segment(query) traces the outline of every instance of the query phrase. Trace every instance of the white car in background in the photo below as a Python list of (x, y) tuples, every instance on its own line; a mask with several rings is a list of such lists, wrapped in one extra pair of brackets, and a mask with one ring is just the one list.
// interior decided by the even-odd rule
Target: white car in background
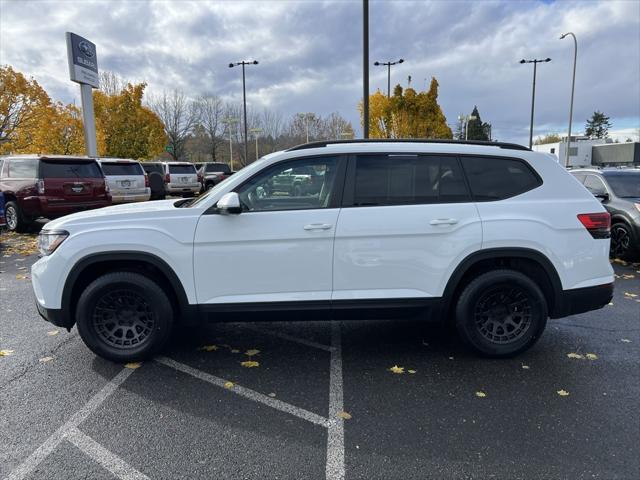
[(187, 197), (192, 197), (199, 193), (201, 189), (201, 185), (195, 165), (188, 162), (165, 162), (165, 190), (168, 195), (179, 195)]
[(151, 192), (147, 175), (138, 161), (127, 159), (108, 158), (99, 160), (102, 169), (112, 196), (112, 203), (123, 203), (149, 201)]

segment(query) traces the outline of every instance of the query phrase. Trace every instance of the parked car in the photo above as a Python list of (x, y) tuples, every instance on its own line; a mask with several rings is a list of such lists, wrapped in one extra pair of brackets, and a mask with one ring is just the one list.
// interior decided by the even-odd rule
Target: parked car
[(210, 162), (202, 164), (198, 170), (198, 173), (201, 179), (203, 190), (208, 190), (214, 187), (215, 185), (233, 174), (228, 164), (219, 162)]
[(577, 169), (570, 171), (595, 197), (599, 198), (603, 205), (610, 214), (612, 223), (611, 232), (611, 256), (632, 261), (640, 259), (640, 169)]
[(165, 178), (165, 192), (170, 195), (181, 195), (187, 197), (193, 196), (200, 192), (201, 188), (201, 183), (198, 179), (198, 175), (194, 165), (187, 162), (167, 162), (164, 164)]
[(0, 191), (0, 230), (1, 230), (6, 226), (5, 209), (5, 203), (4, 196), (3, 192)]
[(278, 192), (290, 193), (291, 195), (297, 197), (312, 194), (317, 194), (323, 182), (323, 173), (318, 174), (312, 167), (303, 167), (291, 168), (272, 178), (268, 185), (265, 186), (267, 194)]
[(151, 200), (165, 199), (166, 194), (165, 179), (165, 168), (163, 162), (142, 162), (141, 164), (143, 169), (147, 175), (151, 192), (150, 197)]
[(149, 186), (149, 180), (139, 161), (128, 159), (103, 158), (99, 160), (100, 165), (104, 174), (111, 193), (113, 204), (130, 202), (149, 201), (151, 194), (151, 190)]
[(19, 155), (6, 157), (0, 160), (0, 190), (4, 192), (6, 204), (5, 211), (7, 225), (10, 230), (21, 232), (26, 231), (34, 220), (40, 217), (52, 219), (80, 211), (94, 209), (111, 205), (111, 196), (103, 174), (96, 160), (88, 157), (60, 156)]
[[(227, 318), (251, 319), (368, 318), (412, 313), (433, 319), (452, 319), (462, 339), (479, 354), (495, 357), (513, 356), (531, 347), (542, 335), (548, 317), (557, 318), (601, 308), (612, 299), (614, 275), (609, 260), (610, 214), (550, 156), (516, 145), (501, 143), (480, 144), (439, 141), (375, 141), (312, 143), (265, 156), (196, 199), (114, 206), (96, 215), (81, 213), (51, 222), (41, 231), (39, 244), (43, 257), (32, 266), (32, 281), (39, 313), (53, 324), (70, 329), (75, 323), (83, 340), (97, 355), (117, 361), (129, 361), (154, 355), (169, 341), (172, 329)], [(308, 168), (323, 172), (319, 193), (312, 195), (265, 195), (264, 186), (289, 169)]]

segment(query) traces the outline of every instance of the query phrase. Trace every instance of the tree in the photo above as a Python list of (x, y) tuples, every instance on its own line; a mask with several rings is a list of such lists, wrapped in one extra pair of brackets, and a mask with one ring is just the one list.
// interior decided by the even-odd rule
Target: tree
[(538, 137), (534, 140), (533, 144), (535, 145), (539, 145), (551, 143), (558, 143), (562, 140), (561, 139), (560, 135), (556, 133), (553, 133)]
[(212, 161), (217, 161), (219, 147), (225, 142), (222, 136), (224, 129), (224, 124), (222, 123), (224, 116), (224, 106), (222, 100), (217, 96), (210, 94), (206, 94), (198, 98), (200, 114), (200, 124), (204, 131), (209, 136), (209, 144), (208, 153), (210, 153)]
[[(403, 89), (400, 85), (395, 86), (392, 97), (388, 98), (378, 91), (370, 97), (370, 107), (369, 134), (373, 138), (452, 138), (453, 134), (446, 122), (446, 118), (437, 102), (439, 84), (436, 79), (432, 78), (429, 90), (419, 93), (412, 88)], [(359, 109), (362, 115), (362, 102)]]
[(470, 117), (476, 117), (467, 121), (467, 125), (466, 140), (471, 140), (490, 141), (490, 135), (491, 125), (488, 123), (483, 123), (480, 116), (477, 106), (475, 105)]
[(38, 125), (38, 120), (43, 110), (51, 106), (50, 98), (42, 87), (33, 78), (27, 79), (22, 73), (15, 71), (9, 66), (0, 67), (0, 153), (14, 152), (21, 151), (28, 148), (33, 140), (34, 132)]
[(152, 109), (158, 116), (163, 123), (165, 132), (168, 139), (168, 152), (173, 160), (178, 160), (183, 158), (185, 153), (185, 143), (190, 134), (200, 118), (199, 111), (199, 107), (197, 103), (187, 98), (183, 92), (176, 89), (169, 93), (165, 92), (158, 98), (152, 100)]
[(167, 141), (162, 121), (154, 112), (142, 104), (146, 83), (134, 84), (127, 84), (119, 93), (107, 94), (98, 90), (93, 92), (98, 140), (98, 151), (101, 156), (124, 158), (143, 159), (153, 158), (163, 151)]
[(591, 138), (603, 139), (608, 137), (608, 132), (612, 125), (609, 121), (609, 117), (603, 113), (599, 111), (595, 111), (590, 119), (587, 120), (585, 127), (585, 135)]

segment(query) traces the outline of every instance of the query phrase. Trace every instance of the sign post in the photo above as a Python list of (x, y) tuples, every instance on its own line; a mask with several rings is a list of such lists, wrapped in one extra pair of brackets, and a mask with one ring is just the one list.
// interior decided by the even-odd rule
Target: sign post
[(66, 37), (67, 51), (70, 79), (75, 82), (80, 84), (84, 131), (85, 145), (87, 156), (97, 156), (97, 146), (95, 122), (92, 93), (92, 88), (99, 88), (99, 82), (96, 47), (93, 43), (71, 32), (66, 32)]

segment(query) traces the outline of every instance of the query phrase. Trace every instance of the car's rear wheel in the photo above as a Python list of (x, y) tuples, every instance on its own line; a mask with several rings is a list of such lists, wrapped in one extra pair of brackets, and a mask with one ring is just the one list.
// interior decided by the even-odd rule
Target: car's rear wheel
[(23, 233), (27, 232), (30, 226), (30, 222), (25, 219), (23, 214), (16, 201), (8, 201), (5, 206), (5, 215), (7, 227), (10, 231), (14, 231), (19, 233)]
[(620, 222), (614, 224), (611, 229), (611, 238), (610, 257), (628, 260), (635, 260), (635, 250), (636, 240), (634, 239), (632, 230), (627, 224)]
[(547, 302), (539, 286), (527, 276), (517, 271), (502, 269), (483, 273), (473, 280), (462, 290), (455, 308), (456, 327), (462, 340), (481, 355), (492, 357), (506, 357), (513, 356), (530, 348), (540, 337), (545, 328), (548, 315)]
[(112, 272), (104, 275), (91, 282), (81, 295), (78, 302), (76, 316), (79, 333), (86, 345), (95, 353), (104, 358), (118, 362), (141, 360), (151, 356), (163, 348), (169, 338), (173, 323), (173, 311), (171, 303), (167, 295), (160, 286), (146, 276), (132, 272)]

